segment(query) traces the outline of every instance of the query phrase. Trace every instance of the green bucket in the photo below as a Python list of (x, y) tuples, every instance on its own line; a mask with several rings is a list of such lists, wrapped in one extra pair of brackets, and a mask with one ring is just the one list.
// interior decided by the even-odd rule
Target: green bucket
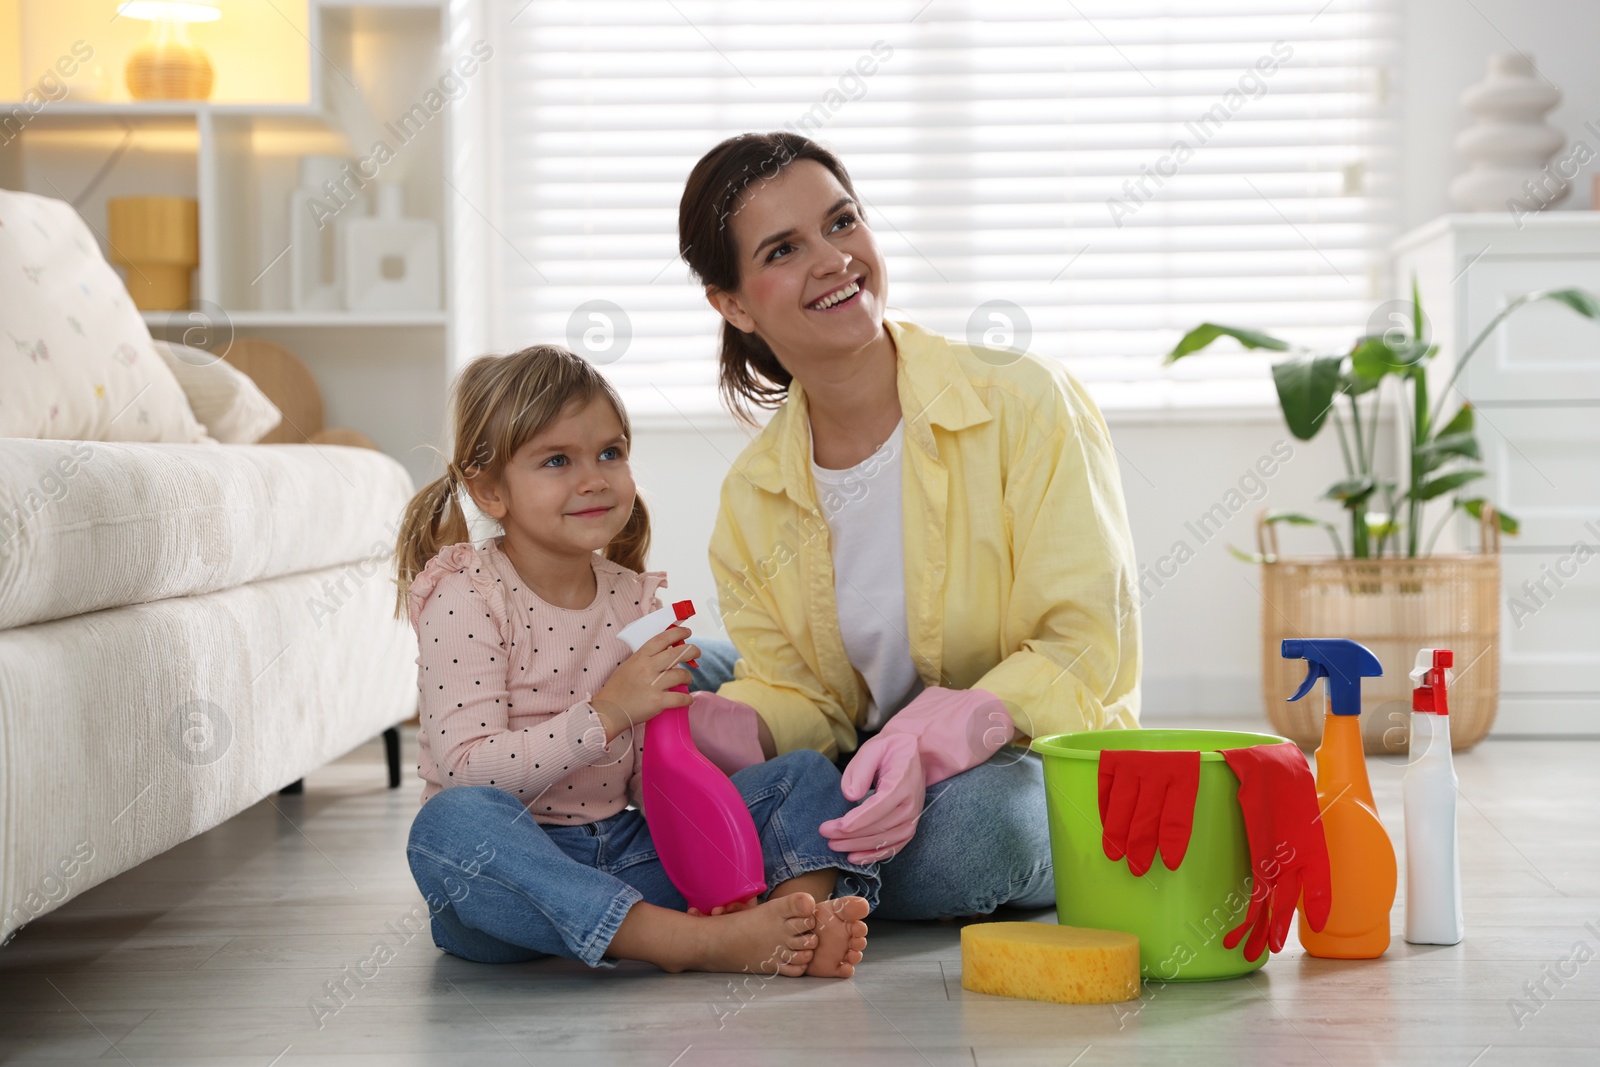
[[(1240, 785), (1218, 750), (1284, 742), (1285, 738), (1259, 733), (1202, 730), (1138, 729), (1068, 733), (1034, 739), (1032, 749), (1042, 754), (1059, 922), (1065, 925), (1124, 931), (1139, 937), (1142, 975), (1146, 981), (1199, 981), (1236, 977), (1255, 971), (1267, 961), (1266, 951), (1253, 964), (1243, 957), (1243, 942), (1230, 951), (1221, 945), (1225, 934), (1244, 921), (1251, 887), (1248, 841), (1236, 794)], [(1104, 854), (1098, 804), (1098, 763), (1101, 750), (1200, 750), (1201, 766), (1191, 842), (1178, 871), (1169, 871), (1159, 855), (1144, 877), (1132, 876), (1125, 860), (1111, 861)]]

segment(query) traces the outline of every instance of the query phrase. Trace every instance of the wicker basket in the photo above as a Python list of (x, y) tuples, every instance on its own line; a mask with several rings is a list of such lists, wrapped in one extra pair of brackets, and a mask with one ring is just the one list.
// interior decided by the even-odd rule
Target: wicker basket
[(1304, 679), (1306, 663), (1281, 658), (1281, 641), (1286, 638), (1349, 638), (1369, 647), (1385, 669), (1383, 677), (1364, 679), (1362, 728), (1366, 753), (1406, 753), (1411, 699), (1409, 674), (1419, 648), (1436, 647), (1454, 650), (1456, 667), (1449, 697), (1453, 749), (1467, 749), (1488, 735), (1497, 712), (1499, 688), (1500, 561), (1498, 520), (1491, 507), (1483, 507), (1483, 553), (1408, 559), (1280, 559), (1273, 527), (1258, 519), (1258, 540), (1263, 556), (1262, 673), (1264, 706), (1274, 730), (1308, 749), (1320, 742), (1326, 699), (1320, 694), (1290, 704), (1287, 699)]

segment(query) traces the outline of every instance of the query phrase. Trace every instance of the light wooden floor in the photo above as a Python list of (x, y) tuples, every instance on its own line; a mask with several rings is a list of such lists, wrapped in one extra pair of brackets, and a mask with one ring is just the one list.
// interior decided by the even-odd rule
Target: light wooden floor
[[(726, 976), (666, 975), (638, 965), (599, 975), (561, 960), (492, 968), (446, 957), (422, 934), (404, 942), (394, 929), (420, 904), (401, 853), (419, 786), (384, 790), (380, 746), (372, 744), (310, 777), (304, 797), (277, 798), (75, 899), (31, 925), (0, 953), (0, 1062), (270, 1065), (559, 1064), (677, 1067), (835, 1062), (898, 1065), (1283, 1064), (1600, 1064), (1600, 957), (1600, 873), (1600, 743), (1490, 741), (1459, 760), (1468, 937), (1451, 949), (1411, 947), (1398, 938), (1403, 910), (1396, 902), (1396, 944), (1377, 962), (1312, 960), (1293, 946), (1248, 980), (1148, 988), (1142, 1000), (1121, 1006), (1067, 1007), (981, 996), (962, 991), (956, 926), (874, 923), (868, 957), (854, 981), (775, 980), (735, 992)], [(396, 952), (320, 1029), (310, 1003), (367, 958), (381, 939)], [(1399, 842), (1400, 761), (1374, 760), (1371, 771), (1382, 812)]]

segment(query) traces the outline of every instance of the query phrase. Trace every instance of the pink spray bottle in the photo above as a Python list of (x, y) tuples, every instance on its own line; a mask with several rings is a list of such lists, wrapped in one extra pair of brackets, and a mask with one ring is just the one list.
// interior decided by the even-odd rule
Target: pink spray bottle
[[(729, 778), (700, 752), (692, 740), (687, 707), (667, 709), (646, 724), (641, 761), (641, 782), (646, 820), (665, 872), (690, 906), (703, 913), (759, 895), (766, 890), (762, 852), (754, 822), (740, 794)], [(694, 614), (693, 602), (685, 600), (648, 614), (623, 628), (618, 635), (634, 652), (653, 637)], [(687, 693), (686, 685), (673, 690)]]

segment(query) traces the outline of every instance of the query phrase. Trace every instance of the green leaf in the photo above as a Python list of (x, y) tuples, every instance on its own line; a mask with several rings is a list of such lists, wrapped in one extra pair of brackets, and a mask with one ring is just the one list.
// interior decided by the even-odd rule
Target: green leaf
[(1430, 500), (1443, 494), (1484, 476), (1486, 472), (1480, 469), (1468, 469), (1442, 475), (1426, 482), (1414, 490), (1415, 498), (1422, 500)]
[(1469, 432), (1475, 429), (1475, 416), (1473, 406), (1469, 403), (1464, 403), (1453, 418), (1443, 427), (1439, 431), (1440, 436), (1457, 433)]
[[(1483, 507), (1486, 502), (1485, 498), (1479, 498), (1463, 499), (1458, 497), (1454, 501), (1454, 505), (1463, 509), (1474, 518), (1481, 521)], [(1502, 532), (1514, 536), (1520, 532), (1520, 523), (1515, 517), (1496, 509), (1497, 523)]]
[(1425, 343), (1409, 339), (1393, 342), (1387, 340), (1387, 335), (1379, 336), (1366, 336), (1357, 341), (1351, 352), (1352, 366), (1356, 374), (1365, 379), (1376, 380), (1387, 374), (1403, 374), (1432, 354), (1433, 349)]
[(1185, 356), (1205, 348), (1220, 337), (1232, 337), (1248, 349), (1263, 348), (1276, 351), (1287, 351), (1291, 347), (1288, 343), (1263, 333), (1210, 323), (1203, 323), (1185, 335), (1167, 356), (1165, 362), (1169, 364)]
[(1585, 290), (1575, 288), (1549, 291), (1543, 294), (1543, 298), (1561, 302), (1580, 314), (1592, 319), (1600, 318), (1600, 300)]
[(1291, 356), (1274, 364), (1272, 370), (1282, 410), (1291, 433), (1300, 440), (1311, 440), (1325, 422), (1340, 388), (1340, 370), (1343, 358), (1337, 355)]
[(1390, 347), (1379, 337), (1363, 337), (1356, 343), (1351, 352), (1352, 368), (1357, 376), (1370, 380), (1377, 380), (1390, 371)]
[(1379, 387), (1382, 381), (1381, 377), (1364, 377), (1359, 374), (1351, 372), (1341, 372), (1340, 381), (1340, 391), (1351, 396), (1360, 396)]
[(1262, 521), (1267, 524), (1284, 523), (1302, 526), (1326, 526), (1331, 525), (1325, 521), (1302, 513), (1278, 511), (1270, 511), (1262, 517)]
[(1374, 479), (1369, 475), (1345, 479), (1330, 486), (1324, 495), (1325, 499), (1342, 501), (1347, 508), (1355, 506), (1369, 498), (1376, 489)]
[(1275, 557), (1258, 553), (1246, 552), (1228, 543), (1227, 548), (1229, 553), (1239, 560), (1250, 563), (1263, 563), (1272, 562)]
[(1414, 272), (1413, 277), (1412, 295), (1413, 309), (1413, 338), (1424, 339), (1425, 319), (1420, 298), (1420, 290), (1417, 276)]
[(1480, 448), (1474, 433), (1469, 430), (1463, 432), (1443, 433), (1425, 444), (1417, 450), (1419, 472), (1431, 471), (1442, 463), (1448, 456), (1457, 456), (1477, 460), (1482, 458)]

